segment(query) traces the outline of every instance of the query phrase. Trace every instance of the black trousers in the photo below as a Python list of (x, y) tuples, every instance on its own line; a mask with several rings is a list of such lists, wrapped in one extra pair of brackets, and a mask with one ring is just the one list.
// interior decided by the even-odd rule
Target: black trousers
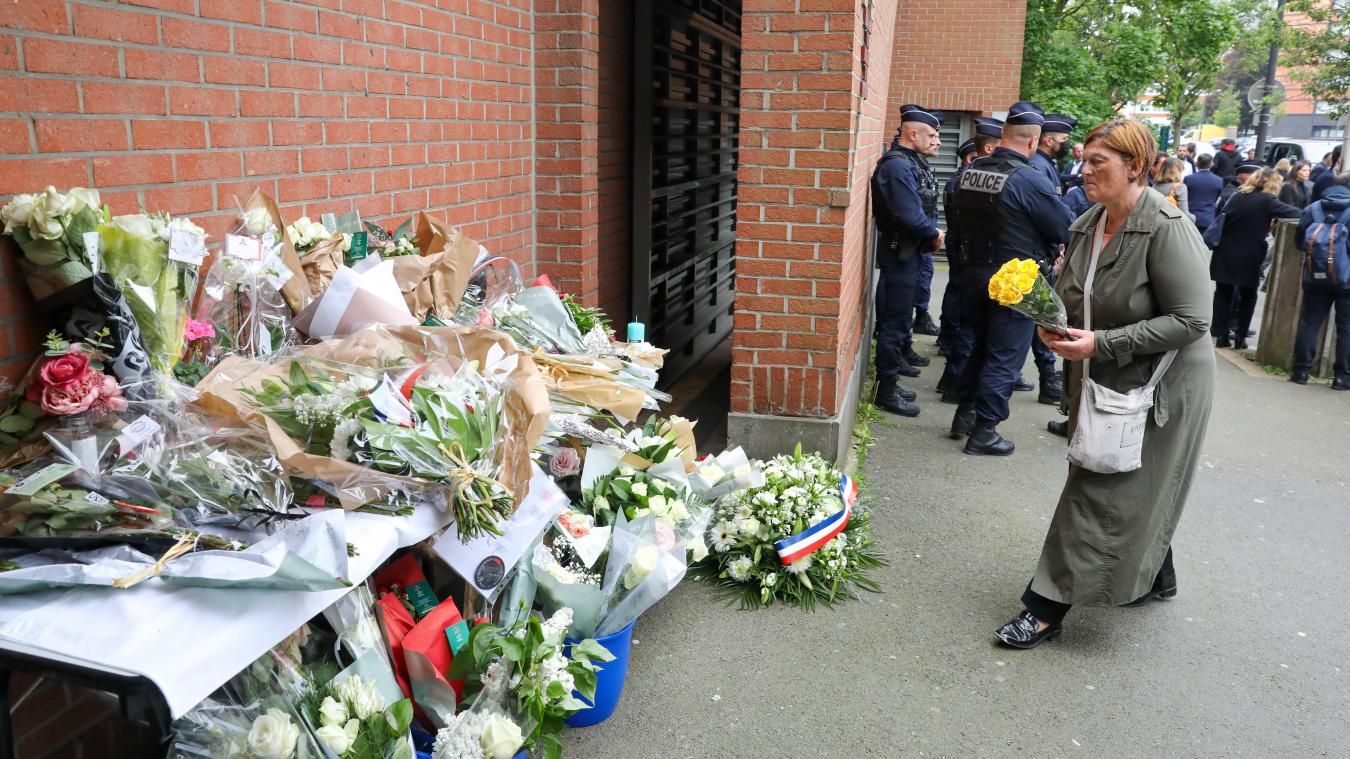
[[(1046, 622), (1052, 626), (1059, 624), (1072, 606), (1048, 599), (1032, 591), (1029, 584), (1022, 596), (1024, 607), (1040, 620)], [(1156, 575), (1150, 593), (1175, 585), (1176, 581), (1172, 550), (1169, 546), (1160, 569)]]
[(1234, 314), (1236, 323), (1232, 325), (1236, 340), (1245, 340), (1250, 327), (1256, 304), (1257, 289), (1216, 282), (1211, 323), (1211, 333), (1213, 337), (1220, 338), (1224, 337), (1230, 325), (1228, 315)]
[(1303, 293), (1302, 310), (1293, 356), (1293, 372), (1305, 374), (1310, 372), (1316, 353), (1319, 334), (1334, 306), (1335, 312), (1335, 356), (1334, 367), (1335, 379), (1341, 382), (1350, 382), (1350, 289), (1340, 289), (1305, 286)]

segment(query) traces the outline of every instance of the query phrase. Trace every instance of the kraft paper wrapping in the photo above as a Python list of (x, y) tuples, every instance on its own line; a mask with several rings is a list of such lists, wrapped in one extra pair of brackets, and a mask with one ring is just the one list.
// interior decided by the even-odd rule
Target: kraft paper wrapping
[(494, 347), (506, 356), (517, 355), (518, 360), (508, 376), (512, 383), (504, 400), (501, 464), (498, 480), (513, 493), (517, 506), (527, 493), (531, 471), (530, 452), (544, 432), (550, 411), (545, 383), (528, 355), (520, 354), (510, 336), (494, 331), (456, 327), (396, 327), (372, 326), (346, 338), (297, 349), (272, 365), (232, 356), (225, 359), (198, 386), (197, 405), (207, 412), (262, 428), (288, 473), (332, 484), (344, 509), (353, 510), (397, 490), (423, 492), (444, 487), (438, 483), (381, 472), (354, 463), (307, 453), (274, 422), (251, 405), (239, 387), (257, 388), (266, 377), (284, 381), (291, 360), (375, 367), (383, 360), (401, 355), (415, 365), (442, 358), (478, 360), (484, 367)]
[(641, 413), (646, 396), (640, 389), (621, 383), (614, 379), (617, 372), (612, 359), (593, 359), (606, 367), (601, 369), (592, 364), (567, 361), (562, 356), (553, 356), (541, 350), (536, 350), (533, 355), (534, 362), (539, 366), (549, 389), (557, 392), (569, 399), (596, 408), (607, 410), (629, 420), (636, 420)]
[(458, 229), (423, 212), (416, 217), (414, 243), (423, 254), (415, 256), (399, 256), (388, 259), (394, 263), (394, 274), (410, 310), (419, 323), (429, 315), (434, 315), (447, 323), (454, 316), (472, 273), (479, 250), (479, 244), (461, 233)]
[(259, 189), (255, 189), (244, 208), (245, 211), (258, 207), (266, 209), (282, 240), (281, 258), (293, 275), (282, 288), (282, 294), (293, 313), (298, 313), (305, 308), (314, 297), (299, 257), (296, 252), (286, 233), (286, 224), (274, 200)]
[(317, 244), (299, 256), (304, 275), (312, 295), (316, 296), (324, 292), (339, 268), (344, 263), (342, 247), (343, 237), (339, 234)]

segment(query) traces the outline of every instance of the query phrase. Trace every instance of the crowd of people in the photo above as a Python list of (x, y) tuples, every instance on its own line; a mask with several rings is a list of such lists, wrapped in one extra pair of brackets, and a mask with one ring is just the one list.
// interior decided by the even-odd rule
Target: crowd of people
[[(949, 432), (972, 455), (1010, 456), (1017, 446), (997, 429), (1009, 417), (1011, 393), (1036, 387), (1021, 376), (1029, 351), (1039, 372), (1040, 402), (1058, 406), (1068, 419), (1049, 423), (1050, 432), (1070, 438), (1070, 471), (1034, 576), (1022, 597), (1023, 611), (995, 633), (1002, 645), (1027, 649), (1058, 635), (1071, 605), (1140, 605), (1178, 593), (1170, 543), (1195, 470), (1214, 392), (1214, 346), (1245, 348), (1273, 219), (1299, 219), (1298, 246), (1308, 252), (1303, 309), (1293, 380), (1306, 382), (1318, 331), (1334, 306), (1338, 329), (1335, 389), (1350, 389), (1350, 259), (1344, 262), (1346, 225), (1350, 220), (1350, 172), (1340, 173), (1339, 150), (1319, 163), (1268, 166), (1240, 157), (1230, 139), (1212, 156), (1181, 145), (1174, 156), (1159, 152), (1151, 129), (1140, 121), (1115, 120), (1091, 128), (1083, 142), (1069, 145), (1077, 120), (1019, 100), (1002, 119), (976, 118), (974, 136), (959, 147), (960, 167), (941, 190), (927, 161), (939, 152), (943, 113), (911, 104), (900, 108), (900, 128), (872, 176), (873, 213), (879, 233), (876, 305), (876, 406), (904, 417), (919, 416), (918, 392), (900, 385), (930, 363), (913, 348), (914, 334), (934, 334), (946, 365), (936, 387), (943, 400), (956, 406)], [(1140, 425), (1114, 433), (1115, 443), (1140, 456), (1137, 469), (1103, 469), (1074, 460), (1083, 408), (1093, 402), (1094, 393), (1154, 393)], [(1064, 302), (1069, 328), (1048, 329), (989, 298), (990, 278), (1012, 259), (1033, 259)], [(946, 248), (950, 271), (937, 327), (927, 312), (933, 252)], [(938, 224), (939, 191), (945, 193), (946, 229)]]

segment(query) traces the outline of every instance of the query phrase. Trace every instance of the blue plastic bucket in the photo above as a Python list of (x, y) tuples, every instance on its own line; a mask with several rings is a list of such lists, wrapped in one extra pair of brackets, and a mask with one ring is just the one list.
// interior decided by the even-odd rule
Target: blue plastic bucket
[[(583, 709), (565, 720), (565, 724), (572, 728), (592, 726), (601, 723), (610, 717), (616, 709), (622, 694), (630, 657), (634, 621), (624, 628), (610, 635), (596, 639), (616, 658), (610, 663), (597, 663), (597, 685), (594, 702), (591, 708)], [(579, 693), (574, 693), (575, 697), (586, 703), (591, 703)], [(569, 639), (565, 643), (573, 644), (581, 641)]]

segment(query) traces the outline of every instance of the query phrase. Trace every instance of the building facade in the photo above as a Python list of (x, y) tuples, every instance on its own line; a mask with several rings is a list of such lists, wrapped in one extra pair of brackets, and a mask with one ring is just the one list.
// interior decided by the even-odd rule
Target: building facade
[[(434, 213), (517, 263), (525, 277), (547, 273), (557, 286), (609, 311), (617, 322), (646, 321), (650, 340), (669, 348), (672, 376), (695, 363), (726, 338), (732, 341), (730, 438), (761, 455), (790, 447), (797, 439), (832, 456), (842, 453), (868, 355), (872, 274), (869, 174), (896, 127), (897, 105), (911, 101), (948, 111), (947, 150), (968, 136), (970, 116), (999, 112), (1017, 98), (1024, 5), (856, 0), (423, 0), (24, 0), (0, 17), (0, 197), (54, 186), (96, 186), (115, 214), (160, 209), (194, 218), (218, 241), (232, 228), (238, 205), (257, 186), (274, 196), (288, 218), (358, 210), (368, 220), (397, 224), (419, 210)], [(0, 371), (13, 379), (27, 366), (39, 343), (32, 308), (10, 255), (0, 270)], [(974, 50), (960, 40), (962, 28), (979, 15), (1000, 18), (1000, 42)]]

